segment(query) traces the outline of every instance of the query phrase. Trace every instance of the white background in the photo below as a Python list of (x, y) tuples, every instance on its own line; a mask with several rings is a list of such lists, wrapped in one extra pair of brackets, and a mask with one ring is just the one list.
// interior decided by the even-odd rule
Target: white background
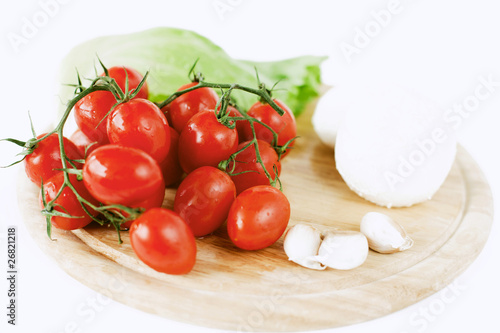
[[(353, 80), (382, 78), (413, 87), (448, 108), (474, 94), (480, 76), (492, 75), (496, 82), (500, 81), (499, 2), (490, 0), (400, 0), (398, 14), (393, 15), (389, 23), (348, 61), (339, 48), (343, 42), (353, 44), (357, 29), (363, 29), (375, 19), (370, 13), (388, 7), (389, 0), (364, 1), (255, 1), (245, 0), (167, 1), (64, 1), (54, 16), (16, 52), (8, 40), (8, 33), (20, 34), (23, 20), (31, 20), (43, 9), (37, 0), (4, 2), (0, 14), (0, 137), (30, 138), (27, 110), (31, 112), (36, 128), (42, 129), (54, 120), (56, 110), (57, 72), (60, 61), (73, 46), (96, 36), (132, 32), (158, 26), (172, 26), (194, 30), (208, 37), (221, 46), (233, 57), (257, 60), (272, 60), (307, 54), (331, 56), (324, 67), (323, 78), (326, 83), (336, 85)], [(69, 322), (77, 323), (79, 332), (214, 332), (218, 331), (180, 323), (144, 313), (113, 301), (98, 310), (92, 320), (77, 314), (76, 308), (96, 298), (96, 293), (68, 276), (34, 244), (21, 221), (15, 198), (15, 179), (18, 169), (0, 169), (1, 200), (0, 231), (5, 235), (6, 225), (17, 225), (19, 266), (18, 327), (6, 326), (6, 283), (4, 273), (0, 273), (0, 326), (2, 332), (39, 332), (62, 333)], [(480, 256), (456, 281), (461, 287), (456, 298), (442, 308), (436, 306), (442, 297), (439, 293), (401, 311), (370, 322), (327, 331), (337, 333), (378, 331), (393, 332), (499, 332), (500, 262), (500, 237), (497, 216), (489, 240)], [(469, 151), (487, 176), (494, 194), (496, 211), (500, 211), (500, 115), (500, 86), (464, 122), (458, 131), (460, 143)], [(0, 164), (4, 165), (13, 159), (18, 150), (5, 143), (0, 143)], [(1, 271), (6, 271), (5, 237), (0, 248)], [(432, 316), (417, 325), (411, 318), (418, 318), (420, 311), (429, 311)], [(226, 12), (218, 12), (214, 6), (223, 4)]]

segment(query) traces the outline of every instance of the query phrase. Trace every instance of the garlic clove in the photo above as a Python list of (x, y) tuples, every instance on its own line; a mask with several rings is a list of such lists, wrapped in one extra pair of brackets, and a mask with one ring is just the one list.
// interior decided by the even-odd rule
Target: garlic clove
[(375, 212), (370, 212), (365, 215), (362, 220), (360, 226), (361, 232), (367, 237), (370, 249), (380, 253), (386, 254), (398, 252), (406, 250), (412, 247), (414, 242), (406, 233), (403, 227), (397, 223), (387, 215)]
[(361, 265), (365, 262), (368, 255), (369, 248), (367, 239), (362, 233), (354, 231), (329, 231), (324, 234), (324, 238), (321, 244), (317, 256), (313, 259), (320, 263), (331, 268), (342, 270), (348, 270), (353, 269)]
[(321, 242), (321, 233), (315, 228), (311, 226), (303, 224), (297, 224), (288, 230), (285, 236), (284, 243), (284, 249), (290, 261), (292, 261), (304, 267), (317, 270), (324, 270), (326, 267), (314, 259), (318, 252)]

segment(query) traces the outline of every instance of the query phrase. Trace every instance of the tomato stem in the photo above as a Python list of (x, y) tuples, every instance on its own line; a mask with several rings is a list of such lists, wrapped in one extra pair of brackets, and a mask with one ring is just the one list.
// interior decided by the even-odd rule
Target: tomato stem
[(200, 80), (197, 84), (191, 87), (181, 90), (175, 92), (162, 102), (157, 104), (160, 109), (164, 107), (169, 104), (178, 97), (184, 94), (197, 89), (206, 87), (210, 88), (219, 89), (232, 89), (241, 90), (250, 93), (254, 94), (260, 97), (270, 105), (279, 115), (283, 115), (285, 112), (280, 106), (276, 104), (263, 84), (260, 85), (258, 89), (251, 88), (234, 83), (235, 84), (228, 84), (212, 83)]

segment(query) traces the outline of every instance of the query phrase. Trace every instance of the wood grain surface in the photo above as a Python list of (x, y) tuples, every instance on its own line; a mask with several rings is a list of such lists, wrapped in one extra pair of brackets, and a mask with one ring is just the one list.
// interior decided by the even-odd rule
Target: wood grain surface
[[(172, 276), (156, 272), (145, 265), (136, 257), (131, 249), (127, 232), (122, 232), (123, 244), (118, 244), (114, 229), (92, 225), (84, 229), (71, 232), (53, 230), (53, 237), (58, 241), (50, 241), (46, 236), (44, 219), (39, 213), (37, 188), (23, 175), (19, 176), (18, 197), (24, 220), (34, 240), (47, 255), (55, 259), (63, 270), (92, 289), (134, 308), (176, 320), (202, 326), (241, 331), (302, 331), (342, 326), (361, 322), (383, 316), (408, 306), (440, 290), (466, 269), (479, 254), (488, 237), (493, 217), (493, 205), (490, 189), (479, 168), (464, 149), (459, 147), (456, 161), (446, 181), (432, 200), (409, 208), (387, 209), (371, 204), (350, 191), (336, 170), (333, 152), (321, 143), (312, 129), (309, 112), (298, 118), (298, 130), (300, 137), (293, 152), (283, 161), (282, 174), (283, 188), (292, 206), (292, 215), (289, 226), (299, 223), (308, 223), (321, 229), (332, 228), (358, 230), (361, 219), (366, 212), (375, 211), (387, 214), (400, 223), (416, 243), (409, 251), (393, 254), (381, 254), (370, 251), (367, 261), (359, 268), (349, 271), (328, 270), (322, 271), (308, 270), (288, 261), (283, 249), (283, 238), (269, 248), (258, 251), (244, 251), (237, 248), (229, 241), (225, 228), (221, 228), (212, 235), (197, 240), (198, 252), (196, 264), (192, 272), (184, 276)], [(175, 189), (167, 189), (164, 207), (172, 208)]]

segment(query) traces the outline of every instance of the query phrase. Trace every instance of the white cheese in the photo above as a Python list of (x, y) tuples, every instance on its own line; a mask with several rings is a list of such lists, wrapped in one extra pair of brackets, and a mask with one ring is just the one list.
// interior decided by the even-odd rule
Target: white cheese
[(357, 87), (357, 98), (351, 100), (348, 112), (338, 128), (335, 150), (336, 166), (347, 185), (360, 196), (381, 206), (392, 207), (410, 206), (430, 199), (444, 182), (454, 162), (456, 151), (456, 137), (444, 119), (444, 114), (439, 107), (414, 93), (399, 87), (384, 85), (373, 85)]

